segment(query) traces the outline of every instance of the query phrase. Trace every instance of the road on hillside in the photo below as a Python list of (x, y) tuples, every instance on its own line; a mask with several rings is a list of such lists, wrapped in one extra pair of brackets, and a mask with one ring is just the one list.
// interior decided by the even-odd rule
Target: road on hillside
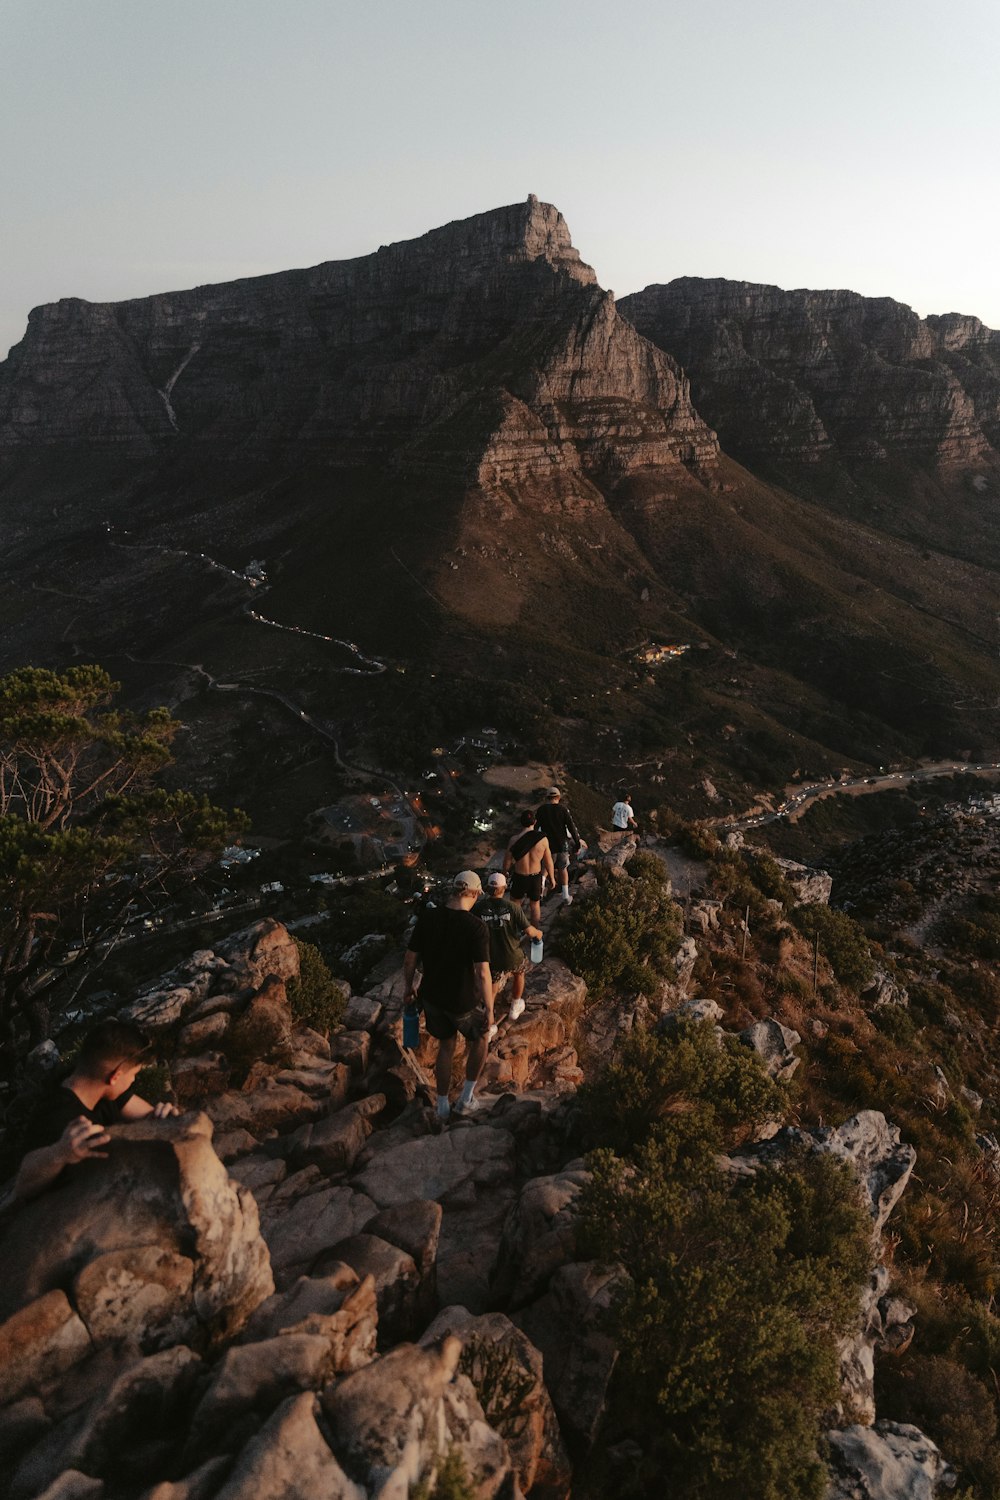
[(742, 831), (786, 818), (793, 823), (814, 803), (824, 797), (844, 793), (863, 794), (955, 774), (1000, 773), (1000, 763), (938, 762), (931, 765), (909, 770), (816, 783), (802, 787), (774, 810), (752, 812), (733, 819), (714, 819), (711, 824), (722, 832)]

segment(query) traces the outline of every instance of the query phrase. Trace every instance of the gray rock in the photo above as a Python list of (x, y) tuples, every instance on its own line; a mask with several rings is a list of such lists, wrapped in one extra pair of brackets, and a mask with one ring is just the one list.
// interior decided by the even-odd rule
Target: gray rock
[(374, 1030), (382, 1016), (383, 1008), (381, 1001), (371, 996), (352, 996), (347, 1005), (344, 1020), (344, 1027), (349, 1030)]
[(316, 1420), (318, 1405), (314, 1394), (304, 1393), (283, 1403), (241, 1453), (231, 1475), (216, 1495), (215, 1500), (320, 1500), (367, 1500), (366, 1490), (349, 1480), (323, 1437)]
[(406, 1496), (417, 1483), (429, 1479), (431, 1488), (438, 1463), (450, 1446), (459, 1449), (469, 1475), (474, 1475), (476, 1500), (512, 1495), (513, 1467), (506, 1443), (486, 1422), (472, 1383), (456, 1371), (462, 1347), (459, 1339), (445, 1338), (439, 1346), (427, 1349), (404, 1344), (371, 1365), (326, 1388), (321, 1397), (334, 1449), (350, 1472), (363, 1476), (368, 1493), (385, 1497)]
[(405, 1142), (392, 1150), (379, 1152), (354, 1180), (354, 1187), (383, 1208), (407, 1203), (418, 1197), (440, 1201), (444, 1207), (472, 1203), (479, 1193), (511, 1178), (514, 1168), (514, 1144), (508, 1132), (483, 1125), (475, 1128), (454, 1130)]
[(285, 1283), (309, 1268), (320, 1254), (350, 1234), (357, 1232), (374, 1216), (378, 1205), (368, 1196), (347, 1186), (335, 1186), (303, 1197), (276, 1220), (266, 1219), (263, 1230), (270, 1252), (272, 1266)]
[(783, 858), (775, 859), (785, 879), (791, 887), (799, 904), (828, 904), (832, 889), (833, 881), (829, 873), (823, 870), (809, 867), (798, 862)]
[(855, 1425), (825, 1434), (831, 1453), (830, 1465), (831, 1475), (826, 1500), (926, 1500), (935, 1500), (941, 1489), (953, 1489), (957, 1477), (933, 1442), (914, 1426), (883, 1421), (872, 1427)]
[(768, 1076), (777, 1081), (789, 1081), (802, 1061), (791, 1050), (802, 1041), (799, 1033), (783, 1025), (773, 1018), (756, 1022), (739, 1033), (740, 1040), (762, 1057)]
[(378, 1313), (379, 1341), (383, 1348), (415, 1335), (419, 1323), (421, 1275), (412, 1257), (405, 1251), (374, 1234), (361, 1233), (339, 1242), (316, 1261), (314, 1269), (321, 1274), (327, 1269), (327, 1262), (348, 1264), (361, 1279), (371, 1275), (375, 1285)]

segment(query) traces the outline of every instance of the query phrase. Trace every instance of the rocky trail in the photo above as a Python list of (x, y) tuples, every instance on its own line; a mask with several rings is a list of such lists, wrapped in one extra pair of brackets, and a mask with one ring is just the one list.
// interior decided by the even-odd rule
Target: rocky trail
[[(713, 905), (691, 899), (673, 976), (655, 998), (589, 1005), (585, 983), (549, 952), (528, 973), (524, 1016), (502, 1022), (482, 1079), (483, 1111), (441, 1127), (423, 1079), (435, 1046), (424, 1037), (413, 1061), (401, 1049), (402, 976), (396, 955), (348, 1002), (343, 1025), (326, 1036), (295, 1020), (287, 989), (299, 975), (299, 949), (281, 924), (268, 919), (189, 957), (121, 1012), (157, 1038), (182, 1116), (114, 1127), (107, 1159), (77, 1167), (58, 1192), (4, 1211), (0, 1331), (0, 1447), (11, 1500), (405, 1500), (459, 1454), (476, 1500), (566, 1500), (604, 1420), (617, 1353), (604, 1319), (622, 1273), (579, 1256), (573, 1208), (590, 1176), (580, 1152), (576, 1087), (631, 1025), (680, 1012), (719, 1023), (721, 1008), (691, 992), (698, 934), (712, 930)], [(824, 1131), (773, 1131), (731, 1159), (734, 1174), (804, 1145), (851, 1163), (871, 1213), (875, 1265), (852, 1339), (840, 1350), (843, 1424), (830, 1430), (830, 1500), (931, 1493), (950, 1473), (933, 1444), (915, 1429), (875, 1422), (873, 1366), (875, 1346), (906, 1343), (913, 1309), (890, 1295), (880, 1235), (913, 1170), (915, 1153), (883, 1115), (869, 1110)], [(797, 1033), (768, 1020), (741, 1034), (775, 1078), (797, 1069)], [(630, 837), (599, 857), (620, 873), (638, 846)], [(557, 897), (544, 905), (547, 942), (564, 909)], [(36, 1071), (52, 1064), (51, 1047), (31, 1059)]]

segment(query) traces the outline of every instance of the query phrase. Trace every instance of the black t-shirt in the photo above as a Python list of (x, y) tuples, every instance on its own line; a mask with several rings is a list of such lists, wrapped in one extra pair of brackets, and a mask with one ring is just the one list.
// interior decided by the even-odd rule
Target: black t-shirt
[(473, 978), (473, 965), (489, 962), (489, 935), (486, 925), (470, 911), (448, 907), (435, 907), (421, 913), (409, 942), (409, 949), (421, 956), (423, 975), (419, 993), (421, 1002), (455, 1015), (463, 1014), (474, 1007), (476, 1000)]
[(555, 852), (562, 852), (568, 849), (570, 844), (579, 844), (580, 840), (575, 825), (567, 807), (560, 803), (547, 802), (537, 809), (536, 823), (548, 839), (551, 847)]
[(121, 1123), (122, 1108), (135, 1091), (131, 1088), (115, 1100), (100, 1100), (91, 1108), (87, 1108), (71, 1090), (60, 1084), (54, 1084), (47, 1087), (32, 1111), (25, 1131), (24, 1154), (56, 1143), (70, 1123), (82, 1116), (103, 1127)]

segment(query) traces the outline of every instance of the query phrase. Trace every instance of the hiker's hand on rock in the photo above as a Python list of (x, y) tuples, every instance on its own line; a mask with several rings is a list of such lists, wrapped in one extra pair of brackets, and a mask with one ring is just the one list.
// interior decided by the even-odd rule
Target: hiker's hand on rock
[(153, 1107), (153, 1118), (161, 1119), (179, 1115), (181, 1111), (173, 1104), (166, 1101), (160, 1101)]
[(61, 1143), (67, 1164), (74, 1164), (90, 1159), (105, 1158), (108, 1152), (98, 1149), (109, 1143), (110, 1137), (102, 1126), (82, 1115), (69, 1123), (62, 1135)]

